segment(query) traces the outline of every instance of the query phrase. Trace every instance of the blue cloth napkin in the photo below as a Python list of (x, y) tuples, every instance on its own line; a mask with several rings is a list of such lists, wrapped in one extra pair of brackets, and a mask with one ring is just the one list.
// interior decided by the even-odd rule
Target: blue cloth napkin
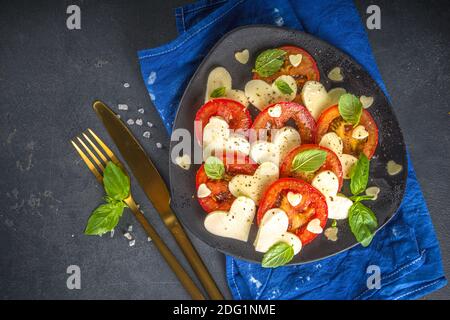
[[(226, 262), (227, 277), (230, 290), (235, 299), (415, 299), (444, 286), (447, 282), (443, 272), (439, 247), (428, 211), (409, 157), (408, 177), (405, 197), (397, 214), (376, 236), (369, 247), (357, 246), (338, 255), (305, 265), (281, 267), (276, 269), (265, 269), (260, 266), (227, 256)], [(175, 14), (179, 38), (161, 47), (143, 50), (138, 53), (142, 74), (152, 101), (170, 133), (180, 98), (188, 81), (201, 61), (211, 48), (225, 33), (239, 26), (253, 24), (272, 24), (306, 31), (330, 43), (346, 52), (364, 66), (381, 87), (387, 93), (376, 66), (365, 31), (358, 12), (351, 0), (235, 0), (204, 0), (176, 9)], [(368, 289), (367, 280), (373, 273), (368, 266), (378, 266), (381, 273), (380, 288)]]

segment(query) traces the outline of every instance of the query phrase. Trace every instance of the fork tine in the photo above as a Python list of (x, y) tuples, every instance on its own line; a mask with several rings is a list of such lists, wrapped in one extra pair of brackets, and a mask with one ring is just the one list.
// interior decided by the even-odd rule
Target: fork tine
[(95, 151), (100, 157), (103, 161), (105, 163), (109, 162), (108, 161), (108, 160), (105, 156), (92, 141), (85, 133), (82, 133), (83, 137), (85, 138)]
[(71, 142), (74, 147), (86, 165), (95, 176), (101, 184), (103, 179), (102, 176), (94, 165), (89, 159), (86, 155), (78, 146), (72, 139)]
[(91, 157), (97, 165), (101, 170), (102, 171), (104, 171), (105, 167), (104, 166), (94, 153), (90, 150), (84, 142), (78, 137), (77, 138), (79, 142)]
[(115, 164), (121, 167), (122, 167), (122, 165), (121, 163), (111, 150), (91, 129), (88, 129), (89, 133), (93, 136), (96, 141), (105, 152), (111, 159)]

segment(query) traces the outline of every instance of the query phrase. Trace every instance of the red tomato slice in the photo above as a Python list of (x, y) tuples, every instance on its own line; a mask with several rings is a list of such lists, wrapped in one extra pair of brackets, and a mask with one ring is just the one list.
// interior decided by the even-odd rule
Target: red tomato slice
[[(305, 82), (310, 80), (319, 81), (320, 79), (320, 74), (315, 60), (308, 52), (301, 48), (294, 46), (285, 46), (278, 48), (288, 52), (284, 57), (284, 63), (281, 69), (276, 73), (268, 77), (261, 77), (258, 73), (254, 72), (253, 77), (255, 79), (260, 79), (265, 81), (271, 84), (275, 81), (275, 79), (282, 75), (290, 75), (296, 80), (298, 89), (297, 90), (297, 95), (294, 101), (301, 103), (301, 98), (300, 93), (303, 86)], [(300, 53), (302, 57), (301, 63), (296, 67), (291, 64), (289, 60), (289, 55), (295, 55)]]
[(368, 138), (361, 140), (352, 138), (352, 133), (353, 125), (346, 123), (340, 115), (337, 104), (328, 108), (321, 113), (317, 123), (317, 133), (315, 141), (318, 144), (324, 135), (329, 132), (335, 132), (343, 141), (343, 147), (344, 145), (343, 153), (350, 154), (358, 157), (362, 151), (366, 156), (370, 160), (375, 153), (378, 142), (378, 128), (375, 121), (368, 111), (363, 109), (359, 124), (364, 126), (369, 134)]
[[(312, 144), (305, 144), (292, 149), (284, 159), (280, 167), (280, 177), (291, 177), (301, 179), (309, 183), (311, 183), (315, 175), (323, 171), (328, 170), (332, 171), (338, 177), (339, 183), (339, 191), (342, 187), (343, 181), (343, 173), (341, 163), (337, 155), (332, 151), (327, 148)], [(325, 162), (319, 169), (312, 173), (296, 172), (291, 170), (293, 160), (297, 154), (303, 151), (311, 149), (323, 150), (327, 152), (327, 156)]]
[(236, 159), (237, 155), (235, 153), (234, 157), (230, 157), (224, 158), (225, 172), (223, 179), (218, 180), (210, 179), (206, 174), (203, 163), (197, 172), (196, 177), (196, 191), (201, 184), (205, 183), (211, 191), (211, 195), (204, 198), (197, 198), (198, 202), (207, 213), (218, 210), (229, 211), (230, 208), (235, 198), (230, 192), (228, 188), (228, 184), (232, 177), (239, 174), (253, 175), (256, 170), (258, 165), (246, 156), (242, 164), (237, 163)]
[[(298, 128), (301, 138), (301, 143), (313, 143), (316, 132), (316, 124), (314, 119), (308, 110), (303, 106), (294, 102), (280, 102), (268, 106), (260, 112), (254, 121), (252, 127), (254, 129), (279, 129), (285, 126), (287, 122), (291, 119), (294, 121)], [(282, 108), (282, 113), (280, 117), (276, 118), (269, 116), (268, 109), (275, 105), (280, 105)]]
[[(317, 218), (320, 220), (320, 226), (324, 229), (328, 218), (327, 204), (324, 197), (319, 191), (303, 180), (292, 178), (281, 178), (269, 186), (260, 202), (257, 214), (257, 223), (259, 225), (265, 213), (269, 210), (275, 208), (279, 208), (285, 211), (289, 218), (289, 226), (288, 231), (295, 233), (300, 239), (304, 246), (316, 238), (318, 234), (312, 233), (306, 229), (310, 220)], [(302, 197), (301, 203), (294, 208), (287, 200), (287, 193), (290, 191), (296, 193), (300, 193)]]
[(209, 121), (210, 118), (214, 116), (220, 116), (229, 124), (229, 128), (235, 130), (239, 129), (246, 130), (251, 127), (252, 121), (250, 113), (246, 107), (237, 101), (229, 99), (220, 98), (211, 100), (206, 103), (197, 111), (195, 119), (196, 122), (201, 124), (201, 131), (196, 126), (195, 131), (196, 138), (201, 146), (203, 140), (202, 133), (204, 128)]

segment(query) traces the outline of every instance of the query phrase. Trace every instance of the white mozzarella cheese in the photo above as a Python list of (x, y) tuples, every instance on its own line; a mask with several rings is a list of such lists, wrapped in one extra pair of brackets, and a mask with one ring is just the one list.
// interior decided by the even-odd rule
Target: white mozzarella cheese
[(289, 191), (287, 195), (287, 199), (290, 204), (294, 207), (295, 207), (300, 204), (302, 199), (302, 195), (298, 193), (296, 193)]
[(260, 164), (264, 162), (271, 162), (278, 166), (280, 161), (280, 151), (279, 146), (271, 142), (263, 141), (257, 141), (251, 145), (250, 156), (255, 162)]
[(244, 50), (237, 52), (235, 52), (235, 58), (238, 62), (242, 64), (246, 64), (248, 62), (250, 54), (248, 49), (244, 49)]
[(323, 229), (320, 224), (321, 223), (320, 219), (316, 218), (314, 219), (312, 219), (308, 224), (306, 229), (310, 232), (315, 234), (319, 234), (323, 232)]
[(345, 219), (348, 217), (348, 213), (350, 208), (353, 204), (353, 202), (349, 199), (344, 196), (338, 195), (334, 195), (336, 196), (328, 196), (326, 200), (328, 208), (328, 218), (331, 219), (337, 219), (335, 220)]
[(380, 192), (380, 188), (376, 186), (372, 186), (372, 187), (367, 188), (365, 192), (367, 194), (365, 195), (373, 196), (372, 200), (377, 200), (378, 196), (378, 195)]
[(294, 234), (287, 231), (289, 224), (289, 220), (287, 214), (282, 210), (278, 208), (267, 210), (261, 221), (254, 244), (256, 252), (265, 252), (270, 249), (273, 245), (279, 242), (285, 242), (293, 246), (294, 254), (296, 254), (301, 251), (302, 244), (299, 238)]
[(279, 170), (277, 166), (271, 162), (263, 162), (257, 169), (253, 175), (237, 175), (233, 177), (230, 181), (228, 186), (231, 193), (236, 197), (241, 196), (245, 196), (250, 198), (257, 204), (258, 204), (262, 195), (267, 187), (272, 183), (278, 179), (279, 175)]
[(328, 132), (322, 137), (320, 143), (319, 141), (319, 145), (327, 148), (333, 151), (338, 156), (342, 155), (343, 151), (343, 142), (342, 140), (336, 133), (332, 132)]
[[(296, 98), (297, 89), (297, 85), (295, 80), (292, 76), (284, 75), (280, 75), (271, 85), (262, 80), (257, 79), (255, 80), (250, 80), (245, 86), (244, 91), (247, 98), (250, 103), (260, 110), (270, 104), (279, 102), (284, 101), (291, 101)], [(282, 80), (286, 82), (292, 90), (292, 93), (288, 94), (285, 94), (280, 91), (276, 85), (277, 80)]]
[(352, 134), (352, 138), (361, 140), (367, 138), (369, 135), (368, 131), (367, 131), (363, 125), (358, 125), (357, 127), (353, 129)]
[(180, 167), (185, 170), (189, 170), (189, 169), (191, 165), (191, 159), (189, 155), (187, 154), (182, 155), (184, 156), (177, 156), (175, 160), (175, 163)]
[(339, 189), (339, 181), (337, 176), (333, 172), (329, 170), (325, 170), (316, 175), (313, 179), (311, 184), (314, 187), (324, 195), (326, 196), (329, 195), (336, 195)]
[(277, 118), (279, 118), (282, 114), (282, 109), (281, 105), (277, 104), (268, 109), (268, 113), (270, 117)]
[(282, 159), (287, 155), (287, 153), (295, 147), (301, 145), (301, 137), (298, 131), (290, 126), (286, 126), (278, 130), (276, 130), (272, 139), (272, 143), (278, 146), (279, 152), (280, 153), (279, 158)]
[(343, 178), (346, 179), (350, 179), (350, 174), (353, 167), (356, 163), (358, 160), (357, 158), (352, 155), (347, 154), (343, 154), (339, 156), (339, 158), (341, 163), (343, 174)]
[(230, 74), (225, 68), (221, 67), (216, 67), (209, 73), (207, 81), (207, 86), (205, 96), (205, 102), (206, 102), (212, 99), (210, 96), (212, 92), (216, 89), (221, 87), (225, 87), (225, 92), (226, 92), (232, 89), (232, 79)]
[(203, 146), (207, 146), (209, 144), (218, 140), (224, 141), (229, 137), (230, 133), (229, 126), (227, 122), (223, 118), (214, 116), (210, 118), (209, 122), (206, 125), (203, 130)]
[(299, 66), (302, 60), (302, 54), (297, 54), (293, 55), (289, 55), (289, 60), (291, 64), (295, 67)]
[(328, 94), (324, 86), (320, 82), (314, 81), (307, 81), (304, 85), (302, 89), (301, 94), (302, 99), (305, 106), (314, 118), (316, 121), (320, 114), (325, 108), (329, 106), (329, 99)]
[(255, 214), (256, 208), (254, 201), (246, 197), (238, 197), (233, 203), (229, 212), (223, 211), (213, 211), (207, 215), (204, 221), (204, 225), (207, 231), (215, 235), (234, 239), (242, 241), (247, 241), (253, 219)]
[(225, 147), (227, 151), (232, 152), (237, 151), (243, 153), (241, 154), (249, 155), (250, 151), (250, 144), (246, 138), (240, 135), (236, 134), (234, 134), (229, 137), (226, 141)]
[(211, 190), (207, 187), (207, 185), (203, 183), (204, 184), (200, 184), (197, 191), (197, 197), (199, 198), (203, 198), (207, 197), (211, 194)]
[(226, 90), (225, 97), (239, 102), (245, 106), (248, 107), (249, 103), (247, 98), (245, 95), (244, 91), (235, 89), (231, 89), (227, 91)]
[(335, 88), (334, 88), (329, 91), (328, 90), (329, 102), (329, 106), (335, 105), (338, 104), (340, 98), (343, 94), (347, 93), (346, 89), (339, 87)]
[(364, 109), (366, 109), (370, 107), (373, 103), (374, 102), (374, 98), (370, 96), (367, 96), (364, 95), (360, 96), (360, 102), (361, 102)]
[(334, 67), (328, 74), (328, 78), (333, 81), (339, 82), (343, 80), (344, 78), (342, 71), (340, 67)]

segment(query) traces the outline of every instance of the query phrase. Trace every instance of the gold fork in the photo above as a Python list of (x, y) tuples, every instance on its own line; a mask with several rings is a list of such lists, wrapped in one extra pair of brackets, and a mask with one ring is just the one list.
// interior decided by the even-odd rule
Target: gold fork
[[(123, 165), (106, 144), (90, 129), (86, 133), (82, 133), (82, 137), (76, 137), (78, 142), (87, 153), (83, 152), (79, 145), (71, 139), (71, 143), (87, 166), (97, 179), (100, 184), (103, 184), (103, 172), (108, 161), (111, 161), (122, 169), (128, 175)], [(166, 245), (138, 207), (130, 192), (130, 195), (124, 201), (130, 209), (135, 217), (144, 229), (168, 264), (176, 275), (184, 287), (194, 300), (205, 300), (204, 296), (174, 255)], [(88, 135), (89, 133), (99, 145), (97, 146)]]

